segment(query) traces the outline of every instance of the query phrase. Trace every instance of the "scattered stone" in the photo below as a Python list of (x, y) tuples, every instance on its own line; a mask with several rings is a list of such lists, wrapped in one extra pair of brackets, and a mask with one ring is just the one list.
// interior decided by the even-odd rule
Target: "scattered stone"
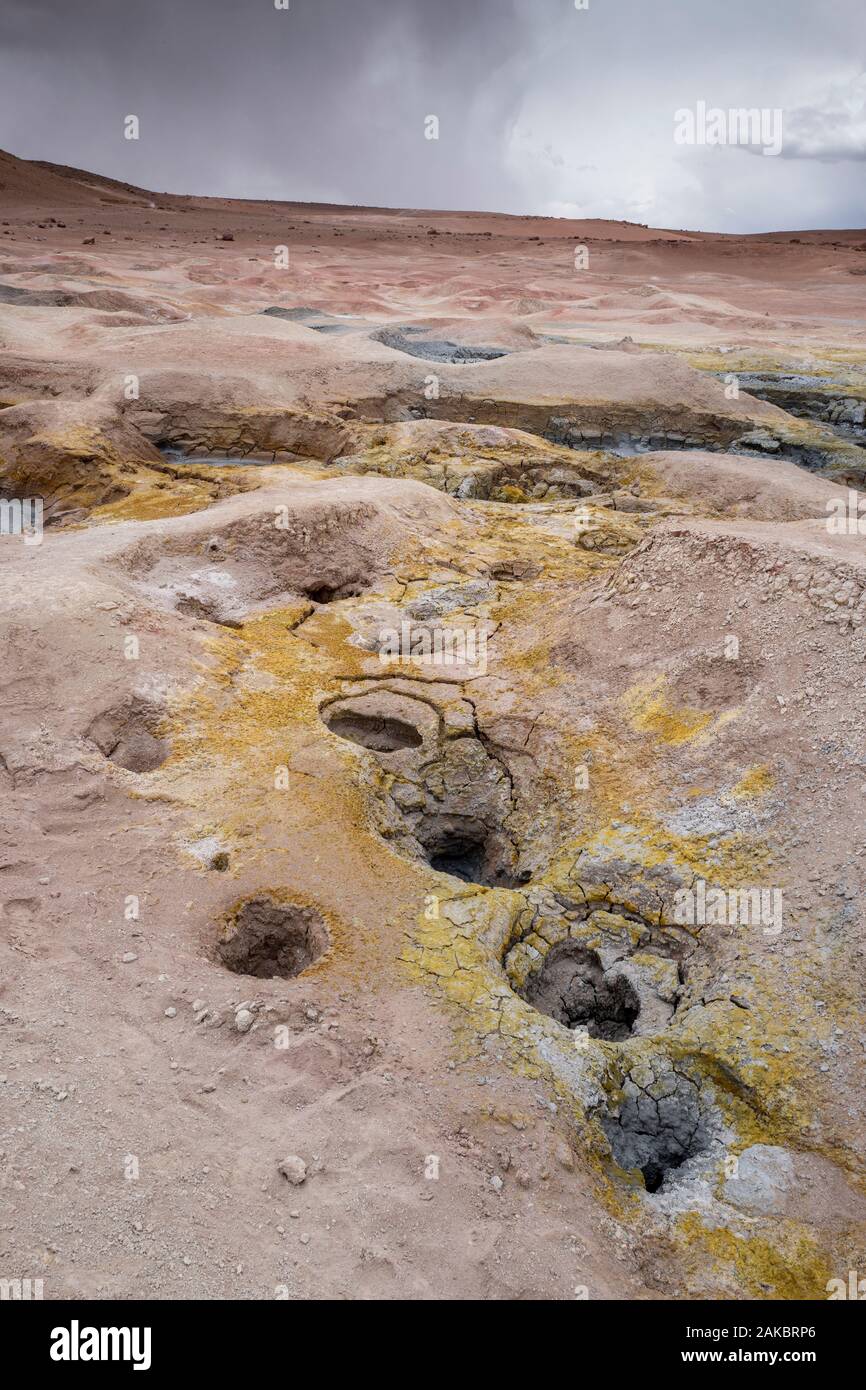
[(305, 1161), (296, 1155), (288, 1155), (279, 1163), (279, 1171), (294, 1187), (305, 1183), (307, 1175), (307, 1166)]
[(563, 1141), (559, 1141), (556, 1145), (555, 1150), (555, 1156), (557, 1161), (563, 1169), (570, 1172), (574, 1170), (574, 1155), (569, 1145)]

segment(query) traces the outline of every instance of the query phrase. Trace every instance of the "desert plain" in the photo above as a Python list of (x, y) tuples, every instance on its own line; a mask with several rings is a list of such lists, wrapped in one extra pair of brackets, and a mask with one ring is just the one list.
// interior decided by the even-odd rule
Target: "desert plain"
[[(56, 1298), (819, 1299), (866, 1264), (864, 815), (866, 806), (866, 231), (719, 235), (608, 222), (186, 198), (0, 153), (0, 957), (0, 1265)], [(20, 532), (15, 505), (37, 502), (41, 526)]]

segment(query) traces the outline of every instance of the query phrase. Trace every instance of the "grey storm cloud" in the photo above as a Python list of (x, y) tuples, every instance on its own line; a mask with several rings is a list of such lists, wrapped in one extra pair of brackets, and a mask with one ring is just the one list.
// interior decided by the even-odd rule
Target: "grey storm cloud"
[[(866, 223), (866, 194), (851, 167), (863, 158), (862, 75), (866, 66), (866, 6), (856, 0), (606, 0), (590, 0), (583, 10), (571, 0), (289, 0), (287, 10), (262, 0), (4, 0), (0, 12), (0, 146), (18, 155), (87, 168), (161, 191), (430, 208), (471, 208), (568, 216), (627, 218), (660, 226), (730, 230), (855, 225)], [(783, 108), (786, 114), (784, 159), (743, 160), (734, 149), (685, 149), (674, 141), (674, 113), (699, 101), (724, 108)], [(123, 139), (123, 119), (132, 113), (140, 120), (140, 140)], [(438, 117), (439, 139), (425, 139), (425, 117)]]

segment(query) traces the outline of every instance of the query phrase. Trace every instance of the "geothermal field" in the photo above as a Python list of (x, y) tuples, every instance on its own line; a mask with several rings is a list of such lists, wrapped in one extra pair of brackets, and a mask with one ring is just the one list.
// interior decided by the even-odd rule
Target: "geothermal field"
[(863, 918), (866, 776), (866, 231), (707, 235), (628, 223), (181, 197), (0, 153), (0, 789), (0, 1265), (59, 1299), (819, 1299), (866, 1264), (866, 922)]

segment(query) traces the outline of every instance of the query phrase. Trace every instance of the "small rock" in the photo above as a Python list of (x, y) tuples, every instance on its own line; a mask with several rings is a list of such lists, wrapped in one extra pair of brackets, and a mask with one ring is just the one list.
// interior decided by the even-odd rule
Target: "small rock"
[(177, 1010), (174, 1006), (170, 1006), (164, 1011), (165, 1017), (170, 1018), (174, 1018), (177, 1014)]
[(254, 1021), (254, 1015), (248, 1008), (241, 1008), (236, 1012), (234, 1023), (237, 1031), (243, 1033), (248, 1032)]
[(130, 951), (125, 953), (121, 957), (121, 962), (126, 964), (135, 962), (138, 958), (137, 953)]
[(306, 1180), (307, 1168), (305, 1161), (296, 1155), (288, 1155), (279, 1163), (279, 1172), (293, 1185), (300, 1185)]
[(574, 1156), (569, 1145), (562, 1140), (556, 1144), (555, 1153), (556, 1159), (560, 1166), (567, 1171), (573, 1171), (574, 1167)]

